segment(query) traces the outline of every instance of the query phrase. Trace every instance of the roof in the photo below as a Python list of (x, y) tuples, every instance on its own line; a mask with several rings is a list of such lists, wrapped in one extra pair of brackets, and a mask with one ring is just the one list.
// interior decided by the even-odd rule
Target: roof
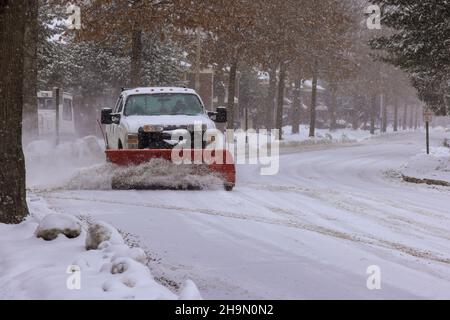
[[(38, 91), (37, 93), (37, 97), (40, 98), (45, 98), (52, 99), (53, 97), (53, 91)], [(63, 97), (65, 98), (72, 99), (73, 97), (73, 95), (71, 93), (67, 92), (63, 92)]]
[(324, 105), (320, 105), (316, 106), (316, 111), (328, 111), (328, 107)]
[(128, 95), (149, 94), (164, 93), (178, 93), (193, 94), (197, 95), (196, 91), (192, 89), (179, 87), (141, 87), (132, 89), (125, 90), (124, 89), (123, 94)]
[[(304, 90), (311, 91), (312, 89), (312, 80), (306, 80), (303, 82), (302, 89)], [(320, 91), (325, 91), (325, 88), (323, 87), (319, 84), (317, 84), (317, 90)]]

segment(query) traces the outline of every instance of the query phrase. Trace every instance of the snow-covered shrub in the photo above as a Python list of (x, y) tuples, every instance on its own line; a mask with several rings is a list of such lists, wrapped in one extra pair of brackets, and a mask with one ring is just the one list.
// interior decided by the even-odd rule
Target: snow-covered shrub
[[(117, 292), (129, 292), (132, 298), (133, 293), (137, 293), (142, 290), (146, 292), (147, 298), (154, 299), (177, 299), (178, 297), (167, 289), (160, 286), (152, 276), (150, 270), (144, 265), (130, 258), (122, 257), (111, 260), (113, 262), (105, 264), (101, 269), (101, 272), (105, 274), (109, 274), (107, 281), (103, 283), (102, 288), (104, 292), (112, 293)], [(193, 291), (192, 287), (190, 287), (188, 293)]]
[(100, 246), (103, 244), (108, 243), (109, 245), (120, 244), (124, 243), (123, 239), (119, 233), (115, 228), (104, 222), (97, 222), (90, 225), (88, 231), (86, 239), (86, 243), (85, 245), (87, 250), (95, 250), (100, 249), (100, 247), (104, 248), (106, 246)]
[(130, 261), (133, 261), (130, 259), (121, 257), (114, 260), (113, 260), (111, 268), (111, 273), (114, 274), (121, 274), (126, 272), (130, 267)]
[(351, 143), (357, 141), (350, 138), (344, 133), (343, 133), (341, 137), (341, 143)]
[(109, 252), (110, 249), (114, 254), (112, 258), (113, 260), (120, 257), (125, 257), (130, 258), (140, 263), (145, 265), (148, 261), (148, 257), (144, 250), (140, 248), (130, 248), (126, 245), (116, 245), (106, 249), (107, 250), (104, 251)]
[(77, 219), (72, 216), (64, 214), (49, 214), (42, 219), (37, 228), (35, 233), (37, 237), (49, 241), (53, 240), (57, 238), (60, 233), (71, 239), (76, 238), (81, 234), (81, 225)]

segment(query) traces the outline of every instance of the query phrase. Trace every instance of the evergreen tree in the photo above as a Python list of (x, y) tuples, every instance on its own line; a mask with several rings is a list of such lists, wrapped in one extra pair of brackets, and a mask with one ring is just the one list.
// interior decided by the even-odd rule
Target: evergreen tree
[(381, 36), (372, 41), (372, 46), (377, 49), (384, 49), (388, 53), (382, 56), (384, 60), (402, 68), (410, 74), (414, 85), (418, 90), (421, 98), (438, 113), (448, 113), (448, 102), (446, 106), (445, 96), (449, 94), (450, 66), (450, 23), (450, 0), (372, 0), (374, 4), (381, 5), (383, 9), (382, 22), (384, 26), (394, 29), (392, 34)]

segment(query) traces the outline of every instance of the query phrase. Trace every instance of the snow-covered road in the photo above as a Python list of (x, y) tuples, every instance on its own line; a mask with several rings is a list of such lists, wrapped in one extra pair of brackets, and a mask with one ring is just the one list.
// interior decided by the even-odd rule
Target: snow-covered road
[[(193, 279), (206, 299), (255, 299), (376, 298), (450, 298), (450, 188), (405, 184), (395, 172), (407, 159), (423, 150), (423, 133), (407, 133), (376, 138), (356, 145), (317, 147), (289, 151), (281, 156), (279, 175), (262, 177), (257, 166), (239, 166), (238, 171), (238, 184), (234, 192), (216, 191), (50, 191), (38, 193), (57, 211), (78, 215), (89, 215), (112, 224), (122, 230), (128, 232), (152, 254), (151, 270), (162, 282), (179, 283), (188, 278)], [(367, 267), (377, 265), (381, 270), (381, 290), (367, 290)], [(432, 142), (437, 145), (442, 139), (437, 138)]]

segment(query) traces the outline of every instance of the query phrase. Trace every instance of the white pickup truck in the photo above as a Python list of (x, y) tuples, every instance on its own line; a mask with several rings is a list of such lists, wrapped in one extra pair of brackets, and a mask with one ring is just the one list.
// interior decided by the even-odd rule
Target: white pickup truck
[[(106, 125), (106, 140), (108, 149), (167, 149), (174, 148), (173, 144), (167, 142), (171, 131), (179, 129), (187, 129), (201, 123), (204, 130), (215, 129), (215, 122), (224, 124), (227, 120), (227, 112), (225, 108), (217, 108), (217, 112), (207, 112), (200, 96), (192, 89), (173, 87), (147, 87), (123, 90), (114, 109), (108, 108), (102, 110), (101, 122)], [(145, 126), (146, 139), (139, 136)]]

